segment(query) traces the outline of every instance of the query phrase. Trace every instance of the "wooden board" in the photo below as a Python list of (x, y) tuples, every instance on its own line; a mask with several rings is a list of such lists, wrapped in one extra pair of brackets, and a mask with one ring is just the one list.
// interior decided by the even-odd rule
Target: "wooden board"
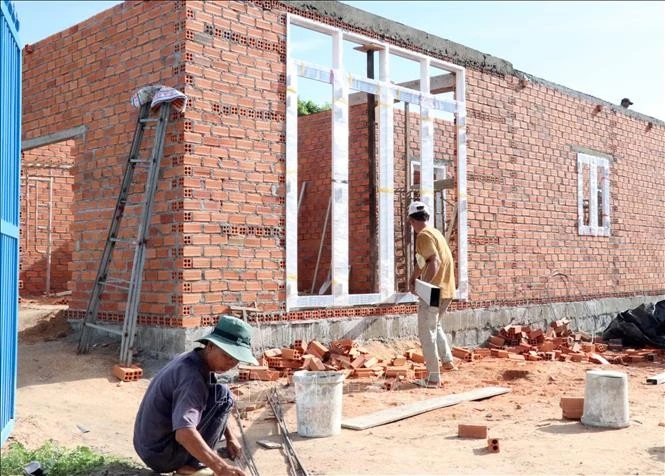
[(499, 387), (486, 387), (462, 393), (438, 397), (396, 407), (383, 410), (367, 415), (342, 421), (342, 427), (355, 430), (364, 430), (370, 428), (397, 421), (430, 411), (460, 403), (464, 401), (470, 401), (483, 399), (499, 395), (510, 392), (511, 388)]
[(661, 373), (647, 378), (646, 381), (647, 384), (658, 384), (665, 383), (665, 373)]

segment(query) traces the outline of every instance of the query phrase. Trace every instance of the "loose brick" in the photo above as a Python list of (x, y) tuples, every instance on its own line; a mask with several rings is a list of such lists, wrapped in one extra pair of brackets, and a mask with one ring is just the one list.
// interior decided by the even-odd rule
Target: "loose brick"
[(581, 419), (583, 413), (584, 403), (584, 397), (562, 397), (560, 400), (560, 406), (562, 410), (562, 416), (564, 419), (577, 420)]
[(139, 380), (143, 375), (143, 370), (137, 365), (133, 365), (130, 367), (125, 367), (118, 364), (113, 366), (112, 372), (115, 377), (124, 382), (135, 381)]
[(489, 453), (499, 453), (500, 451), (499, 440), (496, 438), (489, 438), (487, 441), (487, 445)]
[(458, 438), (464, 438), (487, 439), (487, 426), (483, 425), (458, 424)]
[(494, 356), (500, 358), (509, 358), (509, 352), (504, 350), (498, 349), (491, 349), (491, 353), (493, 357)]
[(386, 367), (385, 372), (386, 377), (395, 377), (402, 376), (407, 377), (409, 372), (409, 368), (404, 366), (390, 366)]
[(406, 357), (400, 356), (393, 358), (393, 360), (392, 365), (398, 367), (404, 366), (407, 364), (407, 360)]
[(488, 341), (490, 345), (498, 347), (502, 347), (505, 343), (505, 339), (499, 336), (491, 336)]
[(285, 359), (296, 360), (296, 359), (300, 359), (302, 355), (300, 351), (293, 349), (282, 348), (281, 351), (281, 357)]
[(378, 359), (374, 357), (369, 357), (371, 358), (365, 358), (367, 359), (363, 362), (362, 366), (366, 368), (371, 368), (377, 365), (379, 361), (378, 360)]
[(312, 356), (309, 360), (308, 369), (314, 371), (324, 371), (327, 369), (321, 360), (321, 359), (315, 356)]
[(308, 353), (315, 356), (322, 360), (326, 360), (329, 354), (329, 349), (319, 342), (314, 340), (309, 343), (307, 350), (307, 354)]

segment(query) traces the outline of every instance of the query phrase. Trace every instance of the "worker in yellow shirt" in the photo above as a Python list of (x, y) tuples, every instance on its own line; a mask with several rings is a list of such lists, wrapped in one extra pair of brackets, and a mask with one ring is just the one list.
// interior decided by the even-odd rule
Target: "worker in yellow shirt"
[(442, 318), (455, 294), (455, 284), (454, 265), (451, 251), (445, 239), (439, 230), (427, 224), (430, 217), (429, 207), (424, 203), (419, 201), (413, 201), (408, 208), (408, 221), (416, 233), (416, 261), (410, 282), (410, 290), (414, 291), (416, 278), (440, 288), (440, 299), (439, 306), (430, 306), (424, 300), (420, 299), (418, 309), (418, 334), (423, 350), (423, 354), (428, 372), (428, 378), (418, 382), (420, 385), (435, 388), (441, 386), (439, 360), (445, 370), (456, 370), (454, 364), (450, 346), (442, 326)]

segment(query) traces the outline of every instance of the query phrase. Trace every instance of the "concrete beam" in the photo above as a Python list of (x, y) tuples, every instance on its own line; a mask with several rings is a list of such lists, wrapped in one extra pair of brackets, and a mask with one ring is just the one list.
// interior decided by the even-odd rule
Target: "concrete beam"
[(87, 130), (87, 126), (83, 125), (64, 130), (51, 134), (35, 138), (21, 141), (21, 150), (24, 151), (56, 143), (76, 137), (83, 135)]
[[(430, 90), (431, 94), (438, 94), (446, 92), (451, 92), (455, 90), (455, 74), (444, 74), (438, 76), (432, 77), (430, 81)], [(363, 104), (367, 102), (367, 93), (361, 92), (349, 94), (349, 106)], [(399, 86), (420, 91), (420, 80), (414, 80), (397, 84)]]
[(337, 1), (311, 0), (282, 0), (282, 3), (288, 4), (304, 17), (311, 13), (323, 16), (337, 22), (342, 22), (361, 31), (371, 32), (377, 35), (375, 40), (392, 42), (410, 49), (423, 52), (427, 55), (465, 67), (470, 67), (501, 75), (513, 74), (513, 65), (507, 61), (451, 41), (362, 10)]

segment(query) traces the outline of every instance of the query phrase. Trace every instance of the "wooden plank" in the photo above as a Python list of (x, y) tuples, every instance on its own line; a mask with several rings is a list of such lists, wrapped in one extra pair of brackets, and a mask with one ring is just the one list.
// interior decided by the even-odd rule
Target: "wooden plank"
[(448, 395), (425, 400), (379, 411), (371, 414), (342, 421), (342, 427), (355, 430), (363, 430), (374, 427), (408, 418), (416, 415), (463, 402), (484, 399), (510, 392), (511, 388), (499, 387), (487, 387), (479, 389), (475, 389), (471, 391), (458, 394)]
[(646, 381), (647, 384), (653, 384), (657, 385), (658, 384), (665, 383), (665, 373), (661, 373), (647, 378)]

